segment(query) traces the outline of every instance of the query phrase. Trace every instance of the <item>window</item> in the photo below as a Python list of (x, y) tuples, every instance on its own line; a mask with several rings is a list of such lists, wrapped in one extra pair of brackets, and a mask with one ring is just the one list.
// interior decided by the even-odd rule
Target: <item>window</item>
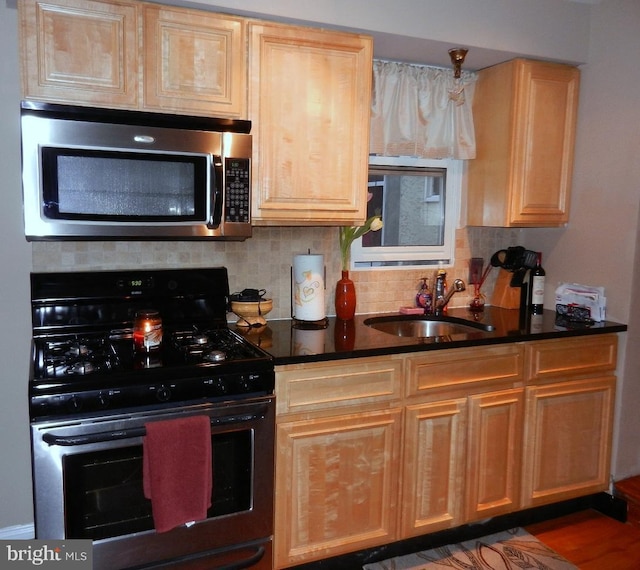
[(351, 253), (353, 268), (377, 267), (405, 267), (454, 263), (455, 230), (458, 219), (461, 191), (462, 161), (450, 159), (439, 160), (405, 157), (392, 157), (370, 156), (369, 165), (369, 199), (367, 216), (382, 215), (383, 227), (379, 232), (370, 232), (354, 242)]

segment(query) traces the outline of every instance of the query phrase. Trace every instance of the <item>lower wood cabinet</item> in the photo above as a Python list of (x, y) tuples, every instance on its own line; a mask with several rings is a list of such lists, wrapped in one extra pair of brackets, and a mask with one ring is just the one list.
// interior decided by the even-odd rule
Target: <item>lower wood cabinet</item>
[(276, 367), (277, 425), (274, 568), (284, 568), (424, 534), (523, 509), (605, 490), (608, 485), (614, 399), (617, 338), (616, 334), (423, 352)]
[(406, 407), (404, 444), (400, 537), (416, 536), (459, 525), (463, 520), (463, 493), (465, 473), (464, 451), (467, 428), (467, 400), (463, 398), (411, 405)]
[(605, 490), (608, 486), (614, 397), (616, 379), (613, 375), (529, 388), (527, 392), (527, 431), (525, 439), (525, 459), (523, 484), (524, 492), (523, 506), (536, 506)]
[(520, 343), (495, 346), (434, 351), (406, 357), (405, 381), (407, 402), (405, 420), (400, 537), (405, 538), (456, 526), (475, 520), (512, 511), (519, 506), (523, 419), (524, 415), (523, 348)]
[(406, 538), (457, 526), (471, 521), (514, 511), (519, 507), (524, 399), (524, 389), (516, 388), (439, 402), (411, 405), (406, 408), (403, 472), (402, 479), (401, 538)]
[(393, 541), (396, 537), (396, 523), (399, 449), (401, 409), (397, 408), (391, 410), (345, 414), (334, 417), (303, 421), (280, 423), (277, 428), (277, 443), (279, 452), (276, 485), (276, 517), (275, 542), (277, 567), (352, 551)]
[(617, 339), (616, 335), (597, 335), (592, 337), (530, 343), (526, 347), (530, 369), (529, 385), (527, 391), (526, 415), (527, 419), (524, 437), (523, 507), (541, 505), (606, 490), (609, 484), (611, 447), (616, 379), (615, 374)]
[(522, 440), (524, 413), (524, 390), (519, 388), (469, 396), (469, 422), (467, 454), (465, 523), (517, 510), (520, 504), (520, 490), (522, 459)]
[(281, 568), (391, 542), (397, 538), (397, 511), (402, 410), (400, 404), (403, 364), (401, 358), (394, 357), (368, 358), (276, 367), (277, 414), (274, 549), (274, 568)]

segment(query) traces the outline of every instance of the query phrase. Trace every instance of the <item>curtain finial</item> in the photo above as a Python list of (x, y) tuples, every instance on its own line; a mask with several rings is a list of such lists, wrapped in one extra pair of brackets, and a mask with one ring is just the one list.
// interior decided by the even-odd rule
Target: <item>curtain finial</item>
[(461, 68), (469, 49), (463, 48), (453, 48), (448, 51), (452, 64), (454, 68), (454, 78), (460, 78), (461, 74)]

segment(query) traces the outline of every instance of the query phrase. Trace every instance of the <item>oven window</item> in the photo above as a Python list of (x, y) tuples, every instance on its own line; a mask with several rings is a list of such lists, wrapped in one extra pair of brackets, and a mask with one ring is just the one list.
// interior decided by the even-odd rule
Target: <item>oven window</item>
[[(142, 476), (142, 445), (65, 456), (63, 461), (66, 531), (67, 538), (89, 538), (95, 540), (125, 535), (154, 528), (150, 500), (144, 498)], [(212, 435), (213, 475), (213, 490), (212, 505), (208, 512), (209, 518), (250, 510), (252, 504), (251, 496), (253, 457), (253, 434), (251, 429)]]
[(74, 220), (155, 221), (203, 221), (206, 217), (206, 175), (209, 159), (203, 155), (182, 155), (67, 149), (46, 147), (42, 149), (43, 179), (48, 182), (43, 190), (44, 202), (44, 215), (49, 218)]

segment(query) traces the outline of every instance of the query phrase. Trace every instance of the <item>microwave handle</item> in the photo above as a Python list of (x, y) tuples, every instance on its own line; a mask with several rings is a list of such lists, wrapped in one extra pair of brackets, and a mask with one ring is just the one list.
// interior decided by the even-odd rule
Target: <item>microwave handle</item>
[(209, 229), (216, 229), (220, 226), (222, 218), (223, 202), (223, 184), (224, 180), (223, 171), (223, 159), (219, 156), (213, 156), (212, 167), (212, 179), (213, 185), (211, 189), (212, 194), (211, 199), (211, 211), (207, 225)]

